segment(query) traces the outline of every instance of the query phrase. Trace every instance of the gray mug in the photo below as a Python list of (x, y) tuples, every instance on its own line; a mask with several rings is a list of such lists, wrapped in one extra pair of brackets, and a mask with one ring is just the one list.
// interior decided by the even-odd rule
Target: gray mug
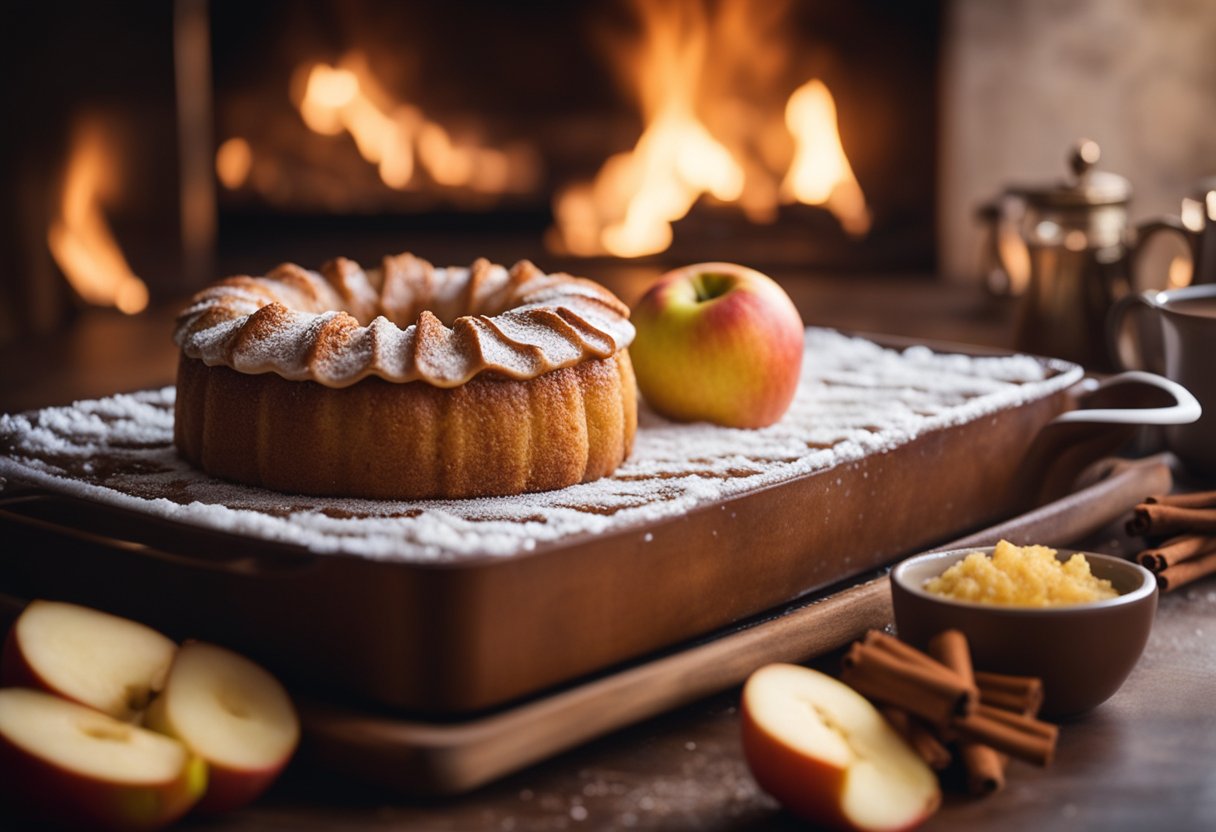
[[(1166, 430), (1166, 442), (1190, 470), (1206, 477), (1216, 478), (1216, 285), (1207, 284), (1162, 291), (1148, 291), (1123, 297), (1111, 310), (1108, 323), (1111, 351), (1119, 364), (1128, 369), (1144, 369), (1161, 374), (1187, 388), (1199, 401), (1203, 409), (1202, 417), (1190, 424), (1170, 426)], [(1131, 315), (1144, 315), (1154, 319), (1161, 339), (1149, 338), (1137, 343), (1127, 336), (1136, 329), (1126, 326)]]

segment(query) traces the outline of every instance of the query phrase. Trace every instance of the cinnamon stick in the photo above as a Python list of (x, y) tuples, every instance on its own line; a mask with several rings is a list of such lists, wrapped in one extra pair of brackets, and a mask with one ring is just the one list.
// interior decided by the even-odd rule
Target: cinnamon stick
[[(1043, 767), (1050, 762), (1054, 755), (1056, 737), (1054, 733), (1045, 734), (1027, 724), (1012, 723), (993, 714), (1007, 714), (999, 709), (982, 710), (985, 706), (981, 706), (971, 713), (955, 718), (952, 724), (962, 737), (991, 747), (996, 750)], [(1035, 720), (1029, 720), (1051, 729), (1055, 727)], [(1031, 719), (1012, 714), (1007, 715), (1015, 719)]]
[(1003, 709), (1011, 712), (1036, 715), (1042, 704), (1042, 696), (1041, 687), (1038, 691), (1024, 694), (1003, 690), (988, 688), (977, 684), (981, 704)]
[(1211, 491), (1197, 492), (1186, 494), (1166, 494), (1147, 497), (1144, 502), (1150, 504), (1156, 504), (1188, 508), (1216, 508), (1216, 489)]
[[(941, 656), (931, 656), (892, 636), (877, 630), (869, 630), (865, 636), (864, 642), (867, 646), (888, 653), (893, 656), (938, 672), (944, 668), (959, 671), (943, 660)], [(958, 662), (966, 661), (966, 667), (970, 669), (970, 659), (969, 648), (962, 633), (958, 633), (958, 637), (962, 639), (961, 646), (956, 642), (953, 647), (959, 656)], [(957, 738), (952, 733), (949, 726), (937, 725), (937, 736), (944, 742), (954, 742)], [(1041, 683), (1036, 679), (1012, 676), (1007, 678), (1022, 683), (1031, 682), (1039, 685), (1039, 704), (1041, 704)], [(965, 675), (969, 684), (976, 685), (973, 675)], [(1023, 704), (1019, 698), (1018, 704)]]
[(929, 641), (929, 654), (936, 660), (956, 673), (970, 684), (975, 683), (969, 648), (965, 635), (957, 629), (951, 629), (939, 633)]
[(974, 675), (981, 703), (1032, 716), (1036, 716), (1043, 703), (1043, 685), (1039, 678), (1008, 675), (977, 671)]
[(959, 751), (964, 767), (968, 791), (973, 795), (984, 796), (996, 793), (1004, 788), (1006, 780), (1005, 776), (1008, 757), (983, 743), (968, 740), (960, 742)]
[[(966, 773), (967, 788), (974, 795), (987, 795), (1003, 789), (1005, 783), (1005, 758), (988, 745), (964, 738), (959, 744), (959, 749)], [(968, 682), (976, 683), (968, 645), (965, 636), (961, 631), (953, 629), (938, 634), (930, 640), (929, 651), (934, 658), (958, 674)]]
[(1127, 522), (1126, 529), (1129, 534), (1141, 536), (1163, 536), (1184, 533), (1216, 533), (1216, 508), (1190, 508), (1154, 503), (1141, 503), (1135, 507), (1132, 519)]
[(949, 766), (952, 758), (948, 749), (924, 723), (898, 708), (884, 707), (881, 712), (894, 729), (903, 737), (922, 760), (934, 770), (943, 770)]
[(1155, 573), (1159, 573), (1172, 566), (1210, 552), (1216, 552), (1216, 535), (1185, 534), (1172, 538), (1159, 546), (1141, 551), (1137, 557), (1139, 563)]
[(1157, 574), (1158, 587), (1163, 592), (1170, 592), (1216, 572), (1216, 551), (1168, 567)]
[(936, 726), (946, 726), (955, 715), (968, 713), (978, 697), (974, 685), (968, 683), (952, 671), (936, 662), (913, 661), (897, 657), (886, 649), (862, 643), (855, 643), (843, 660), (842, 680), (872, 700), (902, 709)]
[(1041, 680), (1035, 677), (1020, 676), (983, 671), (975, 671), (974, 676), (976, 684), (992, 690), (1000, 690), (1020, 694), (1027, 694), (1036, 689), (1041, 689), (1042, 685)]
[(931, 669), (940, 668), (941, 664), (935, 661), (926, 654), (895, 637), (878, 630), (871, 629), (865, 634), (863, 642), (866, 646), (881, 650), (899, 659)]
[(975, 708), (975, 713), (982, 717), (1000, 722), (1014, 729), (1039, 736), (1054, 743), (1058, 736), (1058, 726), (1038, 719), (1034, 717), (1014, 713), (990, 706), (980, 705)]

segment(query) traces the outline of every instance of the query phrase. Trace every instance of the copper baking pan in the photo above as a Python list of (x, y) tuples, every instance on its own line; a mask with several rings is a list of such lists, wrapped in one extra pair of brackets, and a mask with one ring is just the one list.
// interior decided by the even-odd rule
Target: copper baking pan
[[(187, 526), (88, 502), (10, 488), (0, 514), (6, 546), (0, 560), (0, 593), (81, 601), (149, 622), (175, 635), (211, 639), (242, 649), (300, 685), (425, 716), (465, 714), (496, 707), (722, 627), (1066, 493), (1078, 471), (1129, 438), (1132, 422), (1157, 423), (1187, 419), (1187, 392), (1162, 393), (1163, 380), (1141, 376), (1136, 384), (1114, 384), (1095, 391), (1090, 381), (965, 424), (929, 432), (893, 450), (713, 503), (651, 525), (539, 547), (514, 557), (469, 557), (453, 563), (404, 563), (338, 555), (314, 555), (302, 549)], [(1060, 416), (1082, 405), (1102, 407), (1091, 416)]]

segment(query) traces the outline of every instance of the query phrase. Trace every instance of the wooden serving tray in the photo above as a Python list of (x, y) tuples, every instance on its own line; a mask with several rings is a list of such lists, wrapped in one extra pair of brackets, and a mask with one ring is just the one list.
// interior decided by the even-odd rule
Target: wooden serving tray
[[(886, 627), (892, 620), (889, 581), (883, 576), (843, 590), (811, 596), (679, 649), (615, 671), (582, 684), (467, 722), (419, 722), (312, 701), (303, 704), (307, 751), (319, 762), (358, 779), (412, 795), (443, 795), (464, 792), (617, 729), (742, 682), (753, 671), (770, 662), (800, 662), (845, 645), (869, 629)], [(1092, 534), (1124, 514), (1147, 494), (1169, 492), (1172, 482), (1169, 466), (1158, 458), (1135, 463), (1110, 461), (1096, 483), (1029, 513), (941, 547), (945, 549), (992, 545), (1001, 539), (1061, 546)]]
[[(356, 779), (409, 795), (436, 796), (462, 793), (625, 726), (742, 682), (756, 668), (773, 661), (801, 662), (847, 644), (871, 628), (881, 628), (892, 622), (889, 583), (885, 575), (817, 593), (723, 630), (540, 697), (469, 720), (425, 721), (308, 697), (297, 698), (305, 728), (304, 752), (316, 763)], [(1001, 538), (1020, 543), (1063, 545), (1089, 536), (1118, 518), (1147, 494), (1169, 492), (1173, 480), (1164, 456), (1134, 462), (1110, 459), (1090, 470), (1092, 483), (1061, 499), (940, 548), (990, 545)], [(0, 594), (0, 635), (23, 605), (18, 599)]]
[[(185, 477), (168, 444), (130, 452), (122, 445), (55, 479), (40, 473), (61, 463), (52, 453), (33, 461), (0, 442), (0, 473), (10, 477), (2, 529), (9, 544), (0, 560), (0, 590), (21, 597), (50, 597), (87, 603), (145, 621), (172, 634), (210, 639), (242, 649), (295, 683), (361, 702), (432, 716), (463, 714), (499, 707), (744, 620), (757, 613), (889, 563), (893, 559), (1040, 504), (1127, 435), (1082, 425), (1048, 425), (1089, 389), (1059, 384), (1051, 393), (925, 432), (902, 444), (697, 505), (685, 513), (546, 542), (513, 554), (476, 554), (449, 560), (408, 560), (329, 553), (191, 523), (192, 513), (208, 494), (242, 500), (245, 491), (209, 481), (193, 493), (179, 483)], [(270, 519), (287, 528), (308, 498), (282, 496)], [(1045, 374), (1079, 378), (1077, 367), (1044, 361)], [(84, 481), (91, 490), (70, 497), (65, 486)], [(403, 505), (393, 509), (405, 520), (424, 509)], [(102, 415), (137, 410), (125, 399)], [(147, 471), (151, 460), (167, 469)]]

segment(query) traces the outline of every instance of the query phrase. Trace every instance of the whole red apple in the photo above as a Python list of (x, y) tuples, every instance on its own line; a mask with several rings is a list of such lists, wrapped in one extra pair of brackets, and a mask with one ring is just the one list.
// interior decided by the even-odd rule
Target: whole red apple
[(653, 410), (678, 422), (703, 420), (730, 427), (760, 428), (778, 421), (788, 409), (798, 387), (803, 351), (804, 327), (796, 308), (782, 288), (759, 271), (729, 263), (701, 263), (669, 271), (652, 286), (634, 308), (632, 318), (637, 334), (630, 351), (641, 392)]

